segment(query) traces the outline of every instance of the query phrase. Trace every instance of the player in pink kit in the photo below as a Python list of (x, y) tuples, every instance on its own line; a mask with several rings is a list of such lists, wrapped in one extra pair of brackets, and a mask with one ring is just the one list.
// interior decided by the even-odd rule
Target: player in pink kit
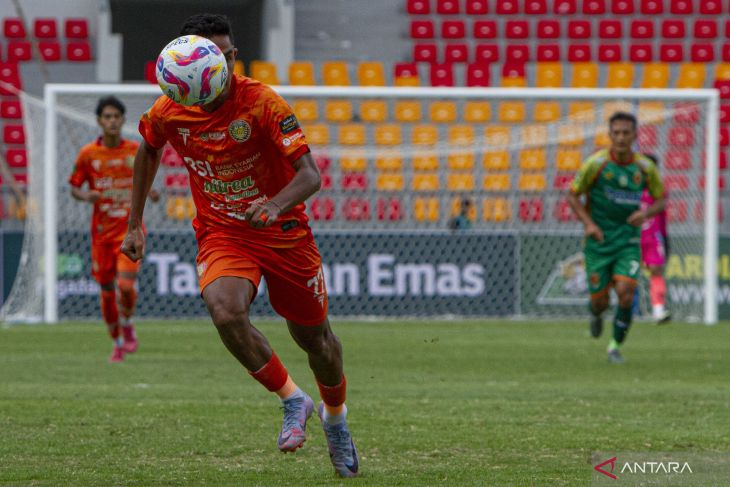
[[(641, 236), (641, 252), (643, 264), (650, 270), (650, 296), (652, 307), (652, 316), (658, 325), (670, 321), (671, 315), (665, 306), (666, 284), (663, 273), (668, 251), (668, 245), (666, 209), (654, 217), (649, 219), (642, 225)], [(650, 206), (654, 201), (650, 194), (645, 190), (641, 199), (641, 209), (643, 210)], [(658, 166), (658, 161), (655, 155), (647, 154), (645, 155)]]

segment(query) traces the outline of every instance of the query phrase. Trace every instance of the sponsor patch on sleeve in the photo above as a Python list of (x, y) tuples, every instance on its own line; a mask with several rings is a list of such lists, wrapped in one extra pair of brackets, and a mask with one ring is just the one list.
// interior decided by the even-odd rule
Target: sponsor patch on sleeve
[(299, 128), (299, 124), (297, 118), (292, 114), (284, 119), (279, 123), (280, 129), (282, 134), (287, 134)]

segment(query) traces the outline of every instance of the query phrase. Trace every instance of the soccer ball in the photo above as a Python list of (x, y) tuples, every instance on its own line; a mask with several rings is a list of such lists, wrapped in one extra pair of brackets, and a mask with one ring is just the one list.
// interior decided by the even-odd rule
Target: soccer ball
[(225, 86), (229, 75), (225, 57), (215, 43), (205, 37), (194, 35), (186, 35), (177, 38), (163, 48), (156, 62), (156, 78), (163, 93), (177, 103), (187, 106), (203, 105), (211, 102), (219, 95)]

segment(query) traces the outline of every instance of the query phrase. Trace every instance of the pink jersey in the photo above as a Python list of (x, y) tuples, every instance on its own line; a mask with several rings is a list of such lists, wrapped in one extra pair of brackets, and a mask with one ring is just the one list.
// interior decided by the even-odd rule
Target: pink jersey
[[(641, 236), (642, 245), (651, 242), (663, 242), (666, 238), (667, 234), (666, 211), (663, 211), (652, 218), (648, 220), (642, 225)], [(644, 191), (641, 198), (641, 209), (644, 210), (653, 204), (654, 200), (646, 189)]]

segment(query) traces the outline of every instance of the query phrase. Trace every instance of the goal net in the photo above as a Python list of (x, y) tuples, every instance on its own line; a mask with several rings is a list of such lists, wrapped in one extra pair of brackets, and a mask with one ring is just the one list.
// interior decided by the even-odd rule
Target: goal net
[[(718, 99), (713, 90), (478, 89), (277, 87), (292, 106), (303, 128), (322, 173), (323, 189), (308, 202), (308, 211), (322, 255), (333, 316), (585, 318), (588, 290), (582, 258), (582, 225), (575, 219), (566, 200), (566, 191), (581, 162), (594, 151), (608, 146), (607, 119), (618, 110), (636, 113), (640, 127), (635, 150), (656, 155), (670, 197), (668, 206), (670, 251), (668, 268), (696, 271), (668, 274), (668, 305), (678, 320), (714, 322), (717, 318), (716, 283), (718, 219)], [(20, 270), (1, 316), (6, 320), (98, 319), (98, 287), (91, 277), (89, 224), (91, 207), (71, 199), (67, 182), (79, 148), (100, 135), (93, 111), (100, 95), (115, 94), (127, 105), (126, 137), (137, 138), (137, 120), (160, 93), (155, 85), (48, 85), (43, 102), (23, 97), (30, 154), (29, 213)], [(145, 218), (149, 232), (147, 253), (140, 275), (140, 317), (193, 317), (206, 315), (198, 289), (194, 263), (196, 248), (190, 220), (194, 214), (184, 161), (172, 150), (165, 151), (155, 185), (164, 194), (161, 203), (147, 203)], [(252, 310), (258, 315), (272, 315), (263, 286)], [(648, 293), (640, 290), (644, 310)], [(689, 284), (700, 291), (688, 294)]]

